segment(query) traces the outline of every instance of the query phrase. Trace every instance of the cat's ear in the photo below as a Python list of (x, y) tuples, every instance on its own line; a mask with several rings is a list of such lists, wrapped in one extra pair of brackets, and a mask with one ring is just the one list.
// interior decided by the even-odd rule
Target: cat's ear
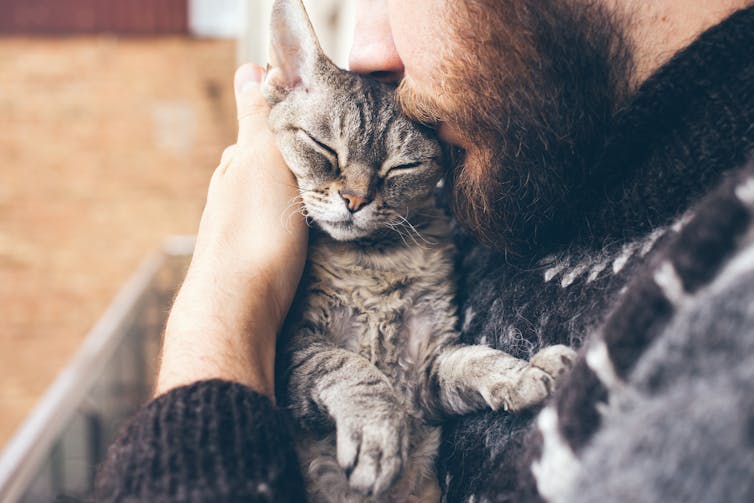
[(303, 4), (301, 0), (275, 0), (272, 11), (270, 34), (271, 33), (268, 70), (262, 87), (264, 95), (272, 105), (281, 100), (293, 89), (300, 87), (309, 87), (314, 79), (318, 66), (328, 61), (319, 43)]

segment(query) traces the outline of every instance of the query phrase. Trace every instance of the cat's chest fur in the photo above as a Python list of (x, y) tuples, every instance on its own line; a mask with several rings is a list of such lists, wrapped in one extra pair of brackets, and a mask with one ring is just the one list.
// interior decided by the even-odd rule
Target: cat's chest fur
[(447, 222), (441, 218), (421, 231), (427, 242), (420, 245), (406, 246), (398, 238), (396, 243), (375, 243), (371, 246), (353, 243), (339, 243), (326, 236), (316, 236), (310, 251), (305, 317), (325, 317), (330, 330), (328, 336), (336, 345), (365, 357), (395, 382), (403, 384), (441, 340), (433, 338), (440, 328), (455, 324), (455, 316), (449, 306), (453, 300), (453, 247), (449, 244)]

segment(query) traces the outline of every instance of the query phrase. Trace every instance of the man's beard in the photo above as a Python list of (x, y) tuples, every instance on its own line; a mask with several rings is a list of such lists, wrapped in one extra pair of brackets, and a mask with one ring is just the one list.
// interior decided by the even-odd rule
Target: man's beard
[(397, 94), (406, 113), (427, 124), (446, 122), (458, 129), (465, 146), (448, 174), (453, 213), (465, 228), (485, 244), (510, 255), (525, 257), (544, 252), (554, 244), (569, 238), (570, 224), (578, 215), (580, 189), (589, 184), (589, 177), (614, 113), (625, 101), (629, 92), (632, 63), (621, 20), (590, 0), (542, 0), (535, 2), (520, 0), (474, 0), (453, 2), (446, 19), (452, 27), (453, 42), (438, 71), (436, 99), (415, 92), (410, 81), (403, 81)]

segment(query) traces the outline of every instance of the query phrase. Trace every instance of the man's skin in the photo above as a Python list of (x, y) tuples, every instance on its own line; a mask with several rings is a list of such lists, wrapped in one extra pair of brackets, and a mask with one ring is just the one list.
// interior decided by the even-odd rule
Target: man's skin
[[(235, 81), (239, 126), (238, 142), (226, 150), (211, 181), (207, 201), (198, 232), (196, 250), (185, 281), (171, 311), (165, 334), (156, 395), (196, 381), (217, 378), (239, 382), (273, 398), (275, 339), (295, 292), (306, 258), (307, 227), (301, 219), (292, 219), (285, 227), (279, 218), (291, 199), (297, 195), (293, 178), (279, 155), (265, 121), (269, 110), (258, 89), (262, 68), (246, 64), (237, 71)], [(449, 4), (462, 0), (358, 0), (356, 37), (349, 62), (352, 70), (384, 80), (402, 80), (417, 93), (438, 101), (443, 100), (442, 75), (437, 72), (443, 55), (456, 43), (446, 23), (440, 22)], [(620, 14), (626, 21), (625, 31), (631, 43), (634, 63), (631, 85), (633, 89), (673, 55), (706, 30), (750, 2), (741, 0), (603, 0), (606, 7)], [(465, 148), (472, 140), (456, 125), (438, 116), (439, 134), (444, 141)]]
[(241, 383), (272, 398), (274, 394), (274, 363), (275, 339), (290, 305), (303, 269), (307, 243), (307, 228), (302, 219), (290, 217), (283, 226), (281, 217), (290, 200), (297, 195), (295, 180), (280, 156), (266, 122), (269, 109), (260, 92), (261, 67), (246, 65), (236, 70), (235, 89), (239, 126), (238, 143), (226, 149), (211, 179), (205, 208), (200, 223), (194, 255), (185, 280), (171, 310), (164, 336), (161, 361), (155, 394), (159, 395), (177, 387), (202, 380), (217, 378)]

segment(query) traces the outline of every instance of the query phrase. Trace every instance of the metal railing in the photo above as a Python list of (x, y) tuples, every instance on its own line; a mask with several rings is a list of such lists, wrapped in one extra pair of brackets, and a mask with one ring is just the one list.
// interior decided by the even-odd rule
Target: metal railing
[(91, 331), (70, 363), (58, 376), (0, 456), (0, 503), (28, 502), (37, 503), (90, 500), (97, 466), (103, 459), (107, 448), (124, 422), (150, 397), (159, 353), (161, 334), (173, 295), (183, 278), (193, 247), (193, 237), (175, 237), (167, 240), (162, 250), (150, 256), (124, 286), (101, 318)]

